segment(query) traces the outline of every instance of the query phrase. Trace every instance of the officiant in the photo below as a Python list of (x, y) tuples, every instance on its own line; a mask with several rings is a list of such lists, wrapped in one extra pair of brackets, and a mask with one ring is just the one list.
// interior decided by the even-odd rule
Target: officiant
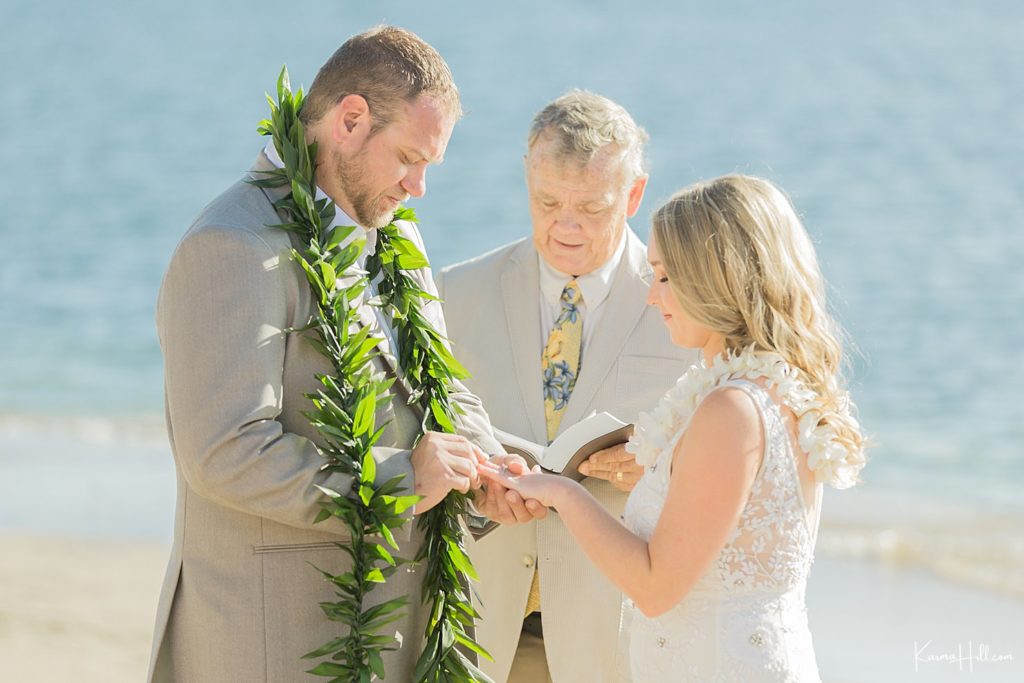
[[(658, 310), (645, 305), (651, 275), (644, 244), (626, 223), (638, 211), (647, 182), (643, 154), (647, 136), (624, 108), (602, 96), (574, 89), (537, 113), (529, 133), (525, 165), (532, 235), (444, 270), (437, 279), (453, 348), (473, 377), (466, 383), (486, 407), (496, 429), (545, 445), (593, 411), (604, 411), (632, 423), (640, 410), (650, 410), (696, 357), (672, 344)], [(480, 578), (481, 620), (478, 624), (478, 640), (495, 658), (482, 667), (496, 681), (574, 683), (615, 681), (621, 594), (586, 560), (555, 513), (533, 523), (499, 527), (469, 549)], [(596, 453), (580, 467), (585, 486), (617, 517), (643, 470), (621, 445)]]

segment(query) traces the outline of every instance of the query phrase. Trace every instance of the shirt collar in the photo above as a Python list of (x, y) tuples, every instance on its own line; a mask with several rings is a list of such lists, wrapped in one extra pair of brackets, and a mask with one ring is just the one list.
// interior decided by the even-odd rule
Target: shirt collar
[[(610, 293), (614, 277), (625, 250), (626, 234), (629, 229), (627, 224), (623, 230), (618, 246), (612, 256), (603, 264), (595, 270), (576, 278), (584, 306), (592, 311), (604, 301)], [(538, 253), (541, 296), (544, 301), (554, 305), (558, 304), (565, 286), (573, 277), (554, 268)]]
[[(335, 217), (326, 229), (330, 230), (339, 225), (352, 226), (350, 225), (360, 226), (357, 222), (353, 219), (335, 203)], [(272, 138), (264, 148), (263, 152), (272, 165), (279, 169), (284, 168), (284, 164), (277, 152)], [(363, 251), (363, 256), (375, 253), (377, 241), (377, 230), (373, 228), (364, 228), (366, 240), (366, 244)], [(314, 199), (319, 200), (329, 198), (318, 185)], [(344, 246), (355, 239), (358, 235), (358, 231), (353, 231), (351, 235), (338, 246)]]

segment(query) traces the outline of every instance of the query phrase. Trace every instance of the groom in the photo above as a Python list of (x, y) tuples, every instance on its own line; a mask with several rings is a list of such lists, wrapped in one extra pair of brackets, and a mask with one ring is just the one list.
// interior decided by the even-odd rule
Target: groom
[[(533, 120), (525, 162), (532, 235), (444, 271), (439, 278), (452, 345), (472, 377), (466, 384), (485, 402), (495, 427), (544, 445), (592, 411), (607, 411), (625, 421), (635, 421), (638, 411), (651, 409), (696, 357), (672, 344), (657, 310), (644, 303), (652, 279), (644, 245), (626, 223), (637, 212), (648, 179), (642, 164), (646, 135), (623, 107), (594, 93), (572, 91), (546, 106)], [(555, 513), (534, 524), (501, 527), (477, 543), (470, 552), (481, 578), (482, 619), (478, 626), (479, 640), (495, 658), (481, 667), (498, 682), (522, 683), (614, 682), (621, 595), (586, 558)], [(617, 517), (629, 492), (643, 471), (621, 445), (593, 455), (582, 468), (585, 486)]]
[[(165, 363), (166, 418), (177, 470), (178, 494), (173, 548), (159, 604), (149, 677), (153, 681), (294, 681), (315, 664), (301, 656), (340, 635), (340, 624), (326, 620), (317, 605), (335, 599), (331, 587), (310, 564), (341, 574), (348, 558), (333, 543), (346, 540), (346, 527), (334, 519), (313, 525), (321, 498), (317, 484), (339, 491), (351, 490), (348, 476), (321, 472), (320, 437), (303, 413), (313, 408), (306, 395), (318, 389), (317, 374), (335, 374), (304, 333), (288, 331), (305, 327), (311, 314), (311, 297), (303, 271), (289, 258), (290, 234), (268, 226), (283, 222), (273, 206), (286, 190), (263, 190), (247, 182), (282, 164), (270, 143), (246, 176), (204, 208), (175, 251), (160, 290), (156, 320)], [(336, 224), (366, 227), (368, 250), (401, 201), (424, 194), (426, 167), (441, 160), (460, 110), (459, 96), (446, 63), (434, 49), (404, 29), (383, 27), (352, 37), (324, 64), (312, 85), (301, 115), (309, 136), (317, 141), (317, 185), (338, 206)], [(479, 485), (474, 458), (481, 453), (503, 454), (478, 399), (457, 383), (452, 398), (461, 409), (458, 435), (427, 433), (413, 449), (422, 418), (408, 403), (395, 382), (392, 400), (378, 410), (377, 424), (388, 424), (373, 453), (378, 483), (403, 474), (406, 489), (423, 497), (413, 512), (422, 514), (454, 488), (464, 492)], [(400, 649), (384, 654), (388, 680), (410, 681), (426, 620), (421, 593), (422, 569), (398, 572), (368, 597), (375, 603), (406, 595), (409, 607), (388, 633), (399, 633)], [(479, 511), (502, 522), (532, 516), (514, 493), (490, 487)], [(398, 375), (392, 331), (369, 307), (360, 312), (381, 342), (382, 357), (374, 360), (377, 372)], [(401, 556), (412, 559), (423, 539), (413, 520), (396, 532)], [(446, 329), (439, 304), (431, 303), (423, 312), (443, 335)], [(436, 292), (429, 269), (414, 272), (419, 288)], [(400, 227), (422, 249), (422, 240), (412, 223)]]

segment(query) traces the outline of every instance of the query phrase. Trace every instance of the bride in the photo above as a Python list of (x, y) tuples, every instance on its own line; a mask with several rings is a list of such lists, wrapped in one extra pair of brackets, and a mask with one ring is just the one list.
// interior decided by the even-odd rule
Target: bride
[(627, 448), (647, 470), (628, 500), (622, 526), (574, 480), (535, 472), (514, 476), (491, 467), (480, 473), (555, 509), (590, 558), (627, 596), (622, 637), (629, 638), (630, 665), (636, 682), (717, 681), (820, 681), (805, 610), (805, 590), (816, 538), (824, 483), (843, 489), (854, 485), (864, 463), (862, 435), (840, 378), (841, 350), (838, 328), (826, 311), (824, 286), (811, 242), (786, 197), (767, 180), (733, 174), (683, 189), (655, 213), (649, 256), (654, 275), (647, 302), (658, 307), (676, 345), (701, 349), (704, 363), (684, 374), (652, 413), (642, 414)]

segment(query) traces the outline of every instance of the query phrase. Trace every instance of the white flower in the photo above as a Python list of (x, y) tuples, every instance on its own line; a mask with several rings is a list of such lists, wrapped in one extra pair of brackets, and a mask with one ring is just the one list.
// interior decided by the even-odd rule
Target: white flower
[[(852, 452), (848, 446), (839, 442), (834, 428), (829, 424), (819, 425), (821, 404), (818, 395), (801, 381), (799, 372), (776, 353), (757, 352), (750, 346), (739, 353), (716, 357), (710, 367), (706, 367), (703, 361), (683, 374), (652, 411), (638, 416), (634, 432), (625, 449), (635, 456), (638, 463), (646, 467), (653, 465), (661, 455), (674, 447), (672, 442), (706, 396), (728, 380), (743, 377), (750, 379), (764, 378), (779, 400), (793, 411), (797, 419), (799, 445), (807, 455), (807, 464), (818, 480), (840, 489), (848, 488), (856, 484), (858, 474), (866, 462), (862, 451)], [(840, 410), (849, 411), (849, 402), (841, 402)]]

